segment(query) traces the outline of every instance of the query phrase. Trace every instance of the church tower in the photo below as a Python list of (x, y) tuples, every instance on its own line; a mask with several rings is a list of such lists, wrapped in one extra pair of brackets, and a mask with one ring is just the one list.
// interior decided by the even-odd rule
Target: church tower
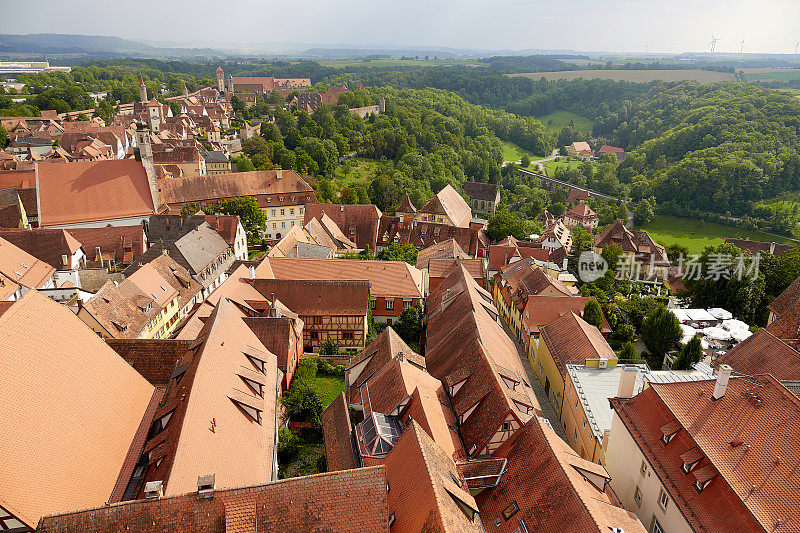
[(139, 121), (137, 127), (135, 137), (139, 158), (145, 169), (154, 206), (156, 213), (161, 206), (160, 194), (157, 177), (155, 172), (153, 154), (150, 136), (151, 132), (146, 123)]
[(228, 89), (230, 93), (233, 93), (234, 91), (234, 81), (232, 75), (229, 76), (228, 85)]
[(225, 91), (224, 80), (224, 73), (221, 67), (217, 67), (219, 68), (216, 70), (217, 82), (217, 88), (220, 93), (224, 93)]
[(148, 99), (147, 98), (147, 89), (144, 82), (143, 78), (140, 73), (139, 82), (139, 89), (140, 101), (145, 103)]
[(188, 97), (189, 92), (185, 82), (183, 82), (182, 93), (182, 94), (184, 97)]

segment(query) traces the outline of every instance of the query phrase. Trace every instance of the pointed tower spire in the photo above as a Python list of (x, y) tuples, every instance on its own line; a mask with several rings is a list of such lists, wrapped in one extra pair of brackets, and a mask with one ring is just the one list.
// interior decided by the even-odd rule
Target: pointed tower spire
[(140, 72), (139, 79), (139, 87), (140, 101), (142, 102), (146, 102), (147, 100), (147, 89), (142, 76)]

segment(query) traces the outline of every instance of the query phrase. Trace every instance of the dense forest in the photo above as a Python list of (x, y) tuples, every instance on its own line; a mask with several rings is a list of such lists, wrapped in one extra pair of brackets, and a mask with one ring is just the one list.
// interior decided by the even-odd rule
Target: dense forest
[(637, 197), (655, 196), (660, 203), (671, 203), (674, 210), (706, 210), (736, 216), (751, 214), (757, 201), (800, 186), (800, 100), (780, 92), (743, 84), (724, 83), (712, 84), (685, 82), (658, 85), (617, 111), (602, 118), (596, 128), (612, 136), (617, 144), (629, 153), (617, 170), (620, 183), (631, 184), (630, 193)]

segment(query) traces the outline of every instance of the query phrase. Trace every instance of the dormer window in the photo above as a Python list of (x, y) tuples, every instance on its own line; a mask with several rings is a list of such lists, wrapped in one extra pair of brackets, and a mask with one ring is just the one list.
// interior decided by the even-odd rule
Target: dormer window
[(680, 429), (680, 425), (677, 420), (673, 420), (668, 423), (661, 426), (662, 436), (661, 440), (664, 445), (666, 445), (673, 439)]
[(697, 466), (703, 457), (703, 454), (698, 447), (694, 447), (680, 455), (683, 462), (682, 469), (686, 475), (694, 470)]
[(518, 503), (515, 501), (503, 510), (502, 515), (504, 520), (507, 521), (511, 519), (519, 510)]

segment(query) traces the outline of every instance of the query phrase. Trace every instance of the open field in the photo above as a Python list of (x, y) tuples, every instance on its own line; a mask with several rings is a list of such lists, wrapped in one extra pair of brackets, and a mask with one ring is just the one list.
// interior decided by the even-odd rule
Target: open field
[(535, 155), (531, 152), (523, 149), (511, 142), (507, 141), (501, 141), (504, 161), (519, 161), (524, 153), (533, 161), (534, 160), (541, 159), (541, 157)]
[(366, 61), (358, 59), (344, 59), (342, 60), (335, 60), (321, 61), (320, 64), (324, 66), (336, 68), (349, 68), (357, 66), (374, 67), (379, 68), (405, 66), (464, 66), (483, 67), (488, 65), (475, 60), (430, 59), (409, 60), (391, 59), (379, 59)]
[(544, 163), (545, 167), (545, 173), (549, 176), (553, 177), (556, 169), (559, 168), (578, 168), (584, 161), (578, 158), (574, 158), (560, 157), (558, 161), (555, 160)]
[(781, 81), (800, 80), (800, 68), (795, 69), (789, 68), (760, 68), (762, 69), (755, 68), (751, 69), (741, 69), (745, 76), (746, 81)]
[(735, 227), (685, 218), (666, 216), (657, 216), (651, 223), (639, 229), (645, 229), (655, 241), (665, 246), (678, 242), (687, 247), (691, 253), (701, 253), (706, 246), (722, 244), (726, 238), (748, 238), (759, 241), (784, 243), (792, 241), (788, 239), (774, 236), (756, 231), (751, 231)]
[(544, 77), (549, 81), (554, 81), (562, 79), (571, 80), (582, 78), (587, 80), (592, 79), (606, 79), (616, 81), (627, 81), (641, 83), (647, 83), (655, 80), (670, 81), (695, 80), (704, 83), (723, 81), (735, 81), (734, 75), (720, 72), (687, 69), (685, 70), (584, 70), (506, 74), (511, 77), (519, 76), (537, 79)]
[(572, 121), (574, 125), (580, 132), (588, 134), (592, 132), (593, 125), (593, 121), (586, 117), (567, 111), (556, 111), (549, 114), (537, 118), (542, 123), (554, 130), (559, 130)]

